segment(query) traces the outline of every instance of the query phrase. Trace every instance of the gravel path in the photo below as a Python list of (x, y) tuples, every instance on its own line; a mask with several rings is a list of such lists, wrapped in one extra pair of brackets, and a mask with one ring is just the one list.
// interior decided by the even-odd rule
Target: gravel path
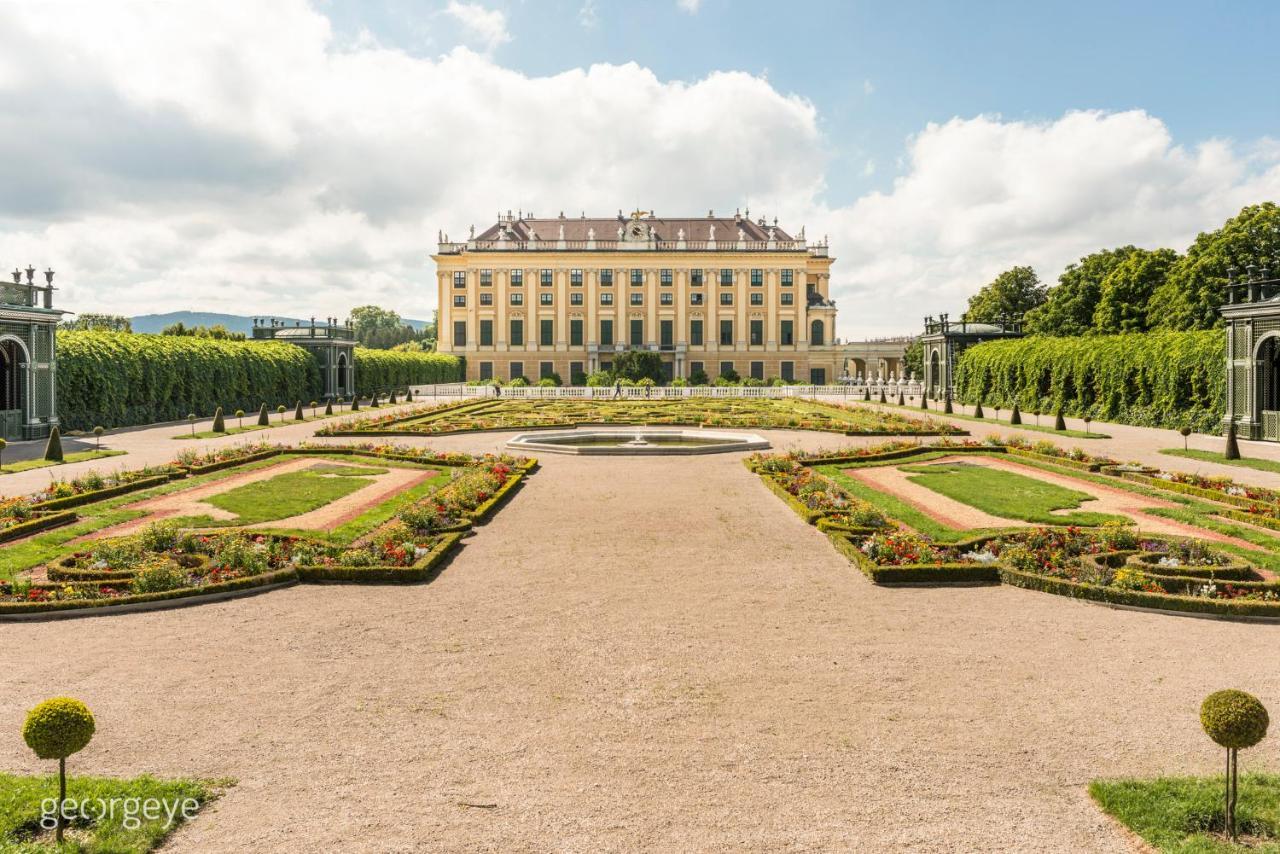
[[(0, 712), (2, 768), (43, 772), (17, 736), (24, 711), (43, 697), (67, 692), (85, 699), (98, 715), (98, 736), (71, 766), (84, 773), (232, 776), (240, 781), (215, 808), (177, 835), (173, 851), (1072, 851), (1127, 851), (1130, 843), (1088, 802), (1083, 785), (1099, 775), (1215, 772), (1220, 755), (1200, 731), (1195, 711), (1206, 692), (1229, 686), (1253, 691), (1274, 707), (1280, 700), (1280, 672), (1265, 651), (1280, 643), (1280, 628), (1121, 612), (1014, 588), (880, 589), (872, 586), (729, 455), (682, 459), (552, 458), (430, 585), (399, 588), (301, 586), (233, 602), (167, 612), (0, 627), (0, 642), (11, 651)], [(1276, 767), (1276, 747), (1268, 742), (1243, 757), (1248, 768)]]

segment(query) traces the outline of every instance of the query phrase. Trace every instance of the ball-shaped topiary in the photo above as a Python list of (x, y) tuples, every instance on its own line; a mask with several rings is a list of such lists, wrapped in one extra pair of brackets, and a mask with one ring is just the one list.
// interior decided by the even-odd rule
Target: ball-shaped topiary
[(95, 733), (95, 720), (87, 706), (81, 701), (67, 697), (57, 697), (42, 702), (29, 712), (23, 730), (23, 738), (40, 759), (64, 759), (86, 747)]
[(1219, 691), (1209, 695), (1201, 706), (1200, 717), (1203, 728), (1212, 740), (1221, 746), (1234, 749), (1242, 749), (1254, 746), (1265, 737), (1269, 723), (1269, 716), (1263, 704), (1254, 696), (1245, 692), (1233, 689)]

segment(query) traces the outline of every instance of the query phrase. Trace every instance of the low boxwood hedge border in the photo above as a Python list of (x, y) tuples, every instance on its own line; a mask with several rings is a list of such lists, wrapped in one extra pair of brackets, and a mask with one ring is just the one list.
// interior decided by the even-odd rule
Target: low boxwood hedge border
[(822, 511), (812, 510), (800, 502), (796, 497), (792, 495), (774, 478), (761, 473), (760, 477), (766, 486), (779, 497), (808, 524), (814, 524), (826, 514)]
[(405, 584), (426, 581), (431, 578), (436, 568), (465, 536), (465, 532), (445, 533), (436, 545), (422, 558), (409, 567), (351, 567), (301, 566), (297, 568), (298, 580), (309, 583)]
[(1044, 463), (1074, 469), (1091, 473), (1098, 473), (1111, 462), (1094, 462), (1075, 460), (1068, 457), (1062, 457), (1046, 454), (1042, 454), (1031, 450), (1014, 447), (1006, 447), (1006, 453), (1012, 456), (1018, 456)]
[(74, 522), (78, 518), (76, 513), (69, 510), (57, 512), (48, 512), (34, 511), (37, 515), (30, 519), (7, 527), (0, 531), (0, 544), (19, 539), (47, 530)]
[(1280, 520), (1259, 514), (1255, 514), (1233, 509), (1225, 509), (1217, 511), (1215, 515), (1233, 520), (1274, 530), (1280, 530)]
[[(58, 510), (78, 507), (167, 483), (175, 477), (172, 473), (138, 478), (115, 486), (64, 497), (51, 499), (33, 504), (32, 508), (38, 510)], [(179, 473), (178, 477), (186, 476)]]
[(897, 449), (876, 454), (823, 457), (801, 457), (796, 460), (801, 465), (812, 467), (822, 465), (842, 465), (864, 463), (874, 463), (906, 458), (922, 454), (939, 452), (948, 453), (985, 453), (998, 454), (1005, 453), (1005, 446), (965, 445), (921, 445)]
[(1231, 495), (1218, 490), (1213, 490), (1189, 484), (1165, 480), (1161, 478), (1142, 475), (1135, 472), (1123, 472), (1119, 474), (1124, 479), (1162, 490), (1190, 495), (1219, 503), (1228, 504), (1246, 508), (1261, 504), (1270, 504), (1271, 502), (1239, 496)]
[(525, 475), (521, 472), (513, 472), (499, 488), (495, 491), (493, 495), (467, 514), (467, 518), (476, 523), (483, 523), (513, 491), (522, 483)]
[(982, 584), (999, 584), (999, 576), (995, 564), (963, 563), (917, 564), (890, 566), (881, 566), (868, 559), (853, 539), (834, 531), (828, 533), (828, 537), (838, 551), (842, 554), (873, 582), (880, 585), (906, 584), (938, 586), (957, 584), (971, 585)]

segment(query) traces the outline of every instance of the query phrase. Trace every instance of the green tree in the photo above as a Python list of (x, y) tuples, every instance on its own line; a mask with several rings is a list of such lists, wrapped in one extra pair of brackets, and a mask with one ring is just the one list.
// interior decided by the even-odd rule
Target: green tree
[(664, 379), (661, 355), (657, 352), (645, 350), (629, 350), (616, 355), (613, 364), (612, 371), (616, 377), (636, 381), (646, 377), (651, 379), (656, 383), (662, 383)]
[(357, 339), (362, 346), (373, 349), (390, 349), (399, 345), (417, 341), (426, 338), (404, 322), (396, 312), (371, 305), (367, 305), (351, 309), (351, 321)]
[(94, 313), (81, 313), (74, 320), (64, 321), (59, 324), (59, 329), (74, 331), (89, 331), (132, 332), (131, 321), (128, 317), (118, 315)]
[(1041, 283), (1034, 270), (1028, 266), (1013, 268), (1002, 273), (970, 298), (964, 319), (973, 322), (997, 322), (1006, 317), (1019, 316), (1045, 303), (1047, 287)]
[(1027, 331), (1040, 334), (1063, 336), (1084, 335), (1093, 329), (1095, 311), (1102, 296), (1102, 282), (1109, 274), (1136, 250), (1132, 245), (1115, 249), (1102, 250), (1083, 257), (1077, 262), (1069, 265), (1059, 277), (1058, 284), (1048, 290), (1046, 302), (1026, 313)]
[(1178, 254), (1172, 249), (1145, 250), (1135, 249), (1105, 277), (1101, 285), (1101, 294), (1093, 319), (1093, 330), (1102, 334), (1148, 331), (1148, 304), (1153, 294), (1165, 281), (1171, 269), (1178, 261)]
[(906, 371), (908, 376), (913, 375), (917, 378), (923, 377), (923, 357), (924, 349), (922, 341), (916, 337), (905, 350), (903, 360), (903, 370)]
[(1171, 270), (1165, 283), (1156, 290), (1149, 303), (1148, 322), (1151, 327), (1178, 330), (1207, 329), (1220, 325), (1218, 306), (1225, 302), (1224, 289), (1230, 268), (1235, 267), (1238, 275), (1243, 275), (1247, 266), (1268, 267), (1275, 273), (1276, 260), (1280, 255), (1280, 209), (1273, 201), (1246, 207), (1216, 231), (1201, 233), (1185, 254)]

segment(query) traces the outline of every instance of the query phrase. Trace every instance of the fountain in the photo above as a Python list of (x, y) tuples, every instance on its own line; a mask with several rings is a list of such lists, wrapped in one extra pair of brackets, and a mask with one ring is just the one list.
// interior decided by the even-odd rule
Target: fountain
[(662, 430), (658, 429), (638, 430), (604, 430), (588, 428), (584, 429), (540, 431), (518, 434), (505, 444), (514, 450), (581, 455), (685, 455), (768, 449), (770, 445), (768, 441), (757, 435), (690, 429)]

